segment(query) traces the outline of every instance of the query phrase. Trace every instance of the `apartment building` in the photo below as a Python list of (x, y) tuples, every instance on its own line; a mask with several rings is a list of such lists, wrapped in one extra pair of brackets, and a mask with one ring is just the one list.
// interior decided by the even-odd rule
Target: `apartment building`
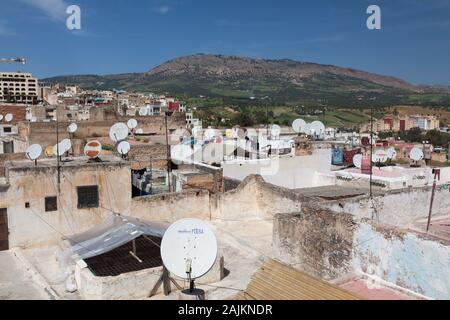
[(18, 103), (29, 104), (36, 104), (38, 100), (38, 83), (37, 79), (33, 77), (30, 73), (12, 72), (0, 72), (0, 102)]

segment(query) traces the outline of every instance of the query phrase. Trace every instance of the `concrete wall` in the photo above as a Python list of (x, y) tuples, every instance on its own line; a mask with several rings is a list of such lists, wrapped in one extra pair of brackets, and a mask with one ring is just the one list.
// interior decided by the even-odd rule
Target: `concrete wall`
[[(0, 208), (7, 208), (10, 247), (30, 247), (57, 244), (64, 235), (70, 235), (84, 232), (100, 222), (113, 211), (118, 212), (125, 212), (129, 210), (131, 201), (130, 168), (123, 162), (95, 163), (87, 164), (85, 159), (82, 164), (70, 163), (63, 164), (61, 168), (61, 176), (60, 193), (58, 193), (57, 180), (57, 169), (53, 162), (47, 161), (41, 161), (37, 167), (31, 164), (25, 167), (21, 167), (15, 164), (13, 167), (7, 166), (6, 176), (10, 186), (0, 196)], [(98, 185), (99, 191), (99, 208), (77, 209), (77, 186), (87, 186), (89, 185)], [(58, 210), (53, 212), (45, 212), (45, 197), (58, 196)], [(29, 203), (29, 208), (25, 208), (25, 203)]]
[[(398, 190), (386, 193), (374, 195), (374, 201), (372, 202), (367, 195), (363, 196), (324, 203), (323, 206), (331, 209), (337, 212), (347, 212), (359, 218), (367, 218), (378, 217), (380, 222), (383, 223), (402, 227), (409, 226), (417, 220), (427, 218), (428, 216), (431, 197), (432, 187), (415, 188)], [(433, 217), (448, 215), (450, 214), (450, 191), (442, 186), (437, 186), (435, 194), (435, 198), (433, 206)]]
[(268, 182), (275, 185), (292, 189), (312, 187), (332, 184), (331, 181), (323, 180), (319, 175), (319, 173), (329, 172), (331, 168), (331, 153), (330, 149), (315, 149), (312, 155), (282, 158), (273, 158), (271, 162), (267, 159), (260, 160), (234, 161), (223, 163), (222, 166), (224, 170), (224, 176), (235, 179), (242, 180), (250, 174), (260, 175)]

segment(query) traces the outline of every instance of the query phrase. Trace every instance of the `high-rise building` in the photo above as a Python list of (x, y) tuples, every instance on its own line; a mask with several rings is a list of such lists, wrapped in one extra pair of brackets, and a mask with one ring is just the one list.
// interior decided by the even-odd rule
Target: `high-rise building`
[(32, 104), (37, 103), (38, 97), (38, 83), (37, 79), (33, 77), (30, 73), (12, 72), (0, 72), (0, 102)]

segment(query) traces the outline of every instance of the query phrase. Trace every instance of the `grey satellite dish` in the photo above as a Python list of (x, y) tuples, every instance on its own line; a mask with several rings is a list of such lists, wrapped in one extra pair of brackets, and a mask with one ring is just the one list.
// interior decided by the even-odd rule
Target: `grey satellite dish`
[(420, 149), (416, 147), (415, 147), (411, 150), (410, 155), (410, 159), (414, 160), (415, 161), (419, 161), (423, 159), (424, 157), (423, 151)]
[(7, 113), (9, 114), (6, 114), (4, 118), (6, 122), (11, 122), (13, 119), (13, 115), (11, 113)]
[(78, 127), (76, 123), (72, 123), (67, 127), (67, 131), (70, 133), (75, 133), (77, 131)]
[(134, 119), (129, 119), (127, 123), (128, 128), (130, 129), (134, 129), (136, 128), (138, 124), (136, 120)]
[(165, 232), (161, 244), (161, 256), (164, 266), (174, 275), (190, 282), (190, 288), (192, 293), (194, 288), (194, 280), (199, 278), (206, 274), (213, 266), (217, 258), (218, 252), (218, 246), (216, 237), (210, 227), (206, 222), (196, 219), (182, 219), (172, 224)]
[(302, 133), (303, 131), (303, 129), (306, 124), (306, 122), (302, 119), (297, 119), (293, 122), (292, 126), (293, 130), (298, 133)]
[(397, 153), (395, 149), (395, 148), (392, 147), (387, 150), (387, 155), (389, 160), (395, 160)]
[(361, 169), (362, 163), (362, 157), (364, 157), (360, 154), (356, 154), (353, 158), (353, 163), (357, 168)]
[(137, 129), (136, 132), (136, 134), (143, 134), (144, 133), (143, 129), (139, 128), (141, 129)]
[(127, 138), (128, 136), (128, 127), (126, 124), (122, 123), (115, 123), (110, 129), (110, 130), (109, 134), (112, 141), (117, 142), (118, 142)]
[(34, 144), (30, 146), (26, 151), (27, 158), (32, 161), (35, 161), (35, 164), (37, 164), (37, 159), (41, 156), (42, 152), (43, 151), (41, 146), (38, 144)]
[(138, 112), (139, 112), (139, 115), (142, 116), (146, 116), (148, 113), (148, 109), (145, 107), (141, 107)]
[(124, 156), (130, 152), (131, 147), (129, 143), (130, 142), (125, 141), (121, 141), (118, 145), (117, 147), (117, 151), (123, 156)]

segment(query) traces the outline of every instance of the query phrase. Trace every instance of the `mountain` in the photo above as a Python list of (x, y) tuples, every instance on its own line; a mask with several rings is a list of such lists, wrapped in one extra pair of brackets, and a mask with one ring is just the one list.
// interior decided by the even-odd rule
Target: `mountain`
[(322, 104), (336, 106), (361, 106), (369, 103), (383, 105), (403, 103), (407, 104), (450, 105), (449, 88), (416, 86), (395, 77), (381, 75), (348, 68), (289, 60), (272, 60), (220, 55), (196, 54), (173, 59), (147, 72), (100, 76), (94, 75), (61, 76), (41, 80), (52, 83), (77, 84), (86, 89), (120, 89), (130, 91), (165, 93), (190, 97), (202, 96), (216, 99), (222, 103), (239, 104), (265, 104), (268, 100), (272, 104), (296, 104), (315, 105)]

